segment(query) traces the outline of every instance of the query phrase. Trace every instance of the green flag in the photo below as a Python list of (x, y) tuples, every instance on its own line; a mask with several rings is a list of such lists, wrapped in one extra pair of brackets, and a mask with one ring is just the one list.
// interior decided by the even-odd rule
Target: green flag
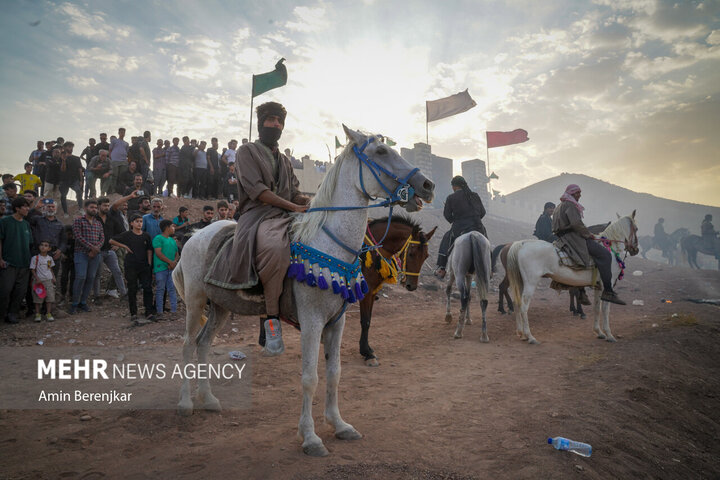
[(488, 177), (491, 179), (499, 179), (499, 177), (494, 173), (496, 172), (492, 172), (490, 176)]
[(343, 146), (339, 141), (337, 136), (335, 136), (335, 148), (342, 148)]
[(397, 145), (397, 143), (391, 139), (392, 138), (387, 137), (387, 145), (393, 147)]
[(270, 90), (283, 86), (287, 83), (287, 71), (286, 66), (282, 63), (286, 60), (282, 57), (275, 66), (275, 70), (258, 75), (253, 75), (252, 93), (252, 97), (255, 97)]

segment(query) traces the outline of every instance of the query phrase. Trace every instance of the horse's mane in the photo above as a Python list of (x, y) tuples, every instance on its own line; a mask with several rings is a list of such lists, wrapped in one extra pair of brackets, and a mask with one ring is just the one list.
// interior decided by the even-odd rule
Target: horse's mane
[[(330, 169), (320, 186), (317, 193), (310, 204), (310, 208), (317, 207), (325, 207), (332, 206), (331, 201), (334, 194), (342, 164), (347, 157), (353, 154), (352, 149), (353, 143), (349, 142), (337, 158), (334, 164)], [(294, 241), (306, 243), (316, 236), (327, 218), (328, 212), (322, 211), (309, 214), (297, 214), (291, 229), (291, 235)]]
[[(414, 220), (404, 216), (398, 215), (393, 215), (391, 222), (391, 224), (401, 224), (410, 228), (412, 237), (417, 237), (421, 244), (425, 244), (427, 241), (425, 235), (422, 231), (422, 226)], [(378, 224), (387, 223), (389, 217), (384, 217), (376, 219), (370, 220), (367, 227), (372, 227)]]
[(628, 227), (634, 224), (634, 220), (629, 216), (624, 216), (611, 223), (602, 233), (602, 235), (609, 239), (617, 239), (621, 240), (627, 238), (631, 231), (626, 231), (626, 228), (624, 220), (628, 220)]

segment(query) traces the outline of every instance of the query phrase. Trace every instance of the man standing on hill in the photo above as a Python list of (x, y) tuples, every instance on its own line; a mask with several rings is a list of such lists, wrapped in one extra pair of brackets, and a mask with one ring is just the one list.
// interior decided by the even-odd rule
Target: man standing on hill
[(109, 150), (112, 170), (111, 181), (115, 192), (122, 194), (123, 192), (123, 187), (119, 185), (118, 186), (119, 180), (123, 173), (127, 171), (128, 167), (128, 163), (127, 161), (129, 145), (124, 139), (125, 135), (125, 128), (119, 128), (118, 133), (118, 138), (112, 140)]
[(654, 227), (654, 243), (656, 247), (660, 249), (663, 253), (662, 255), (667, 258), (667, 251), (669, 248), (669, 239), (664, 229), (664, 218), (659, 218), (657, 223)]

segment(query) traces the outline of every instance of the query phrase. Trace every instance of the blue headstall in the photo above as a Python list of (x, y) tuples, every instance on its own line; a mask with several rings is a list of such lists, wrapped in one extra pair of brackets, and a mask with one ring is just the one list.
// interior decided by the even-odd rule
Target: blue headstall
[[(333, 293), (340, 295), (344, 300), (342, 311), (331, 323), (336, 322), (345, 311), (348, 303), (354, 303), (363, 299), (368, 292), (368, 285), (360, 269), (359, 256), (366, 251), (380, 247), (389, 230), (394, 205), (398, 203), (407, 203), (414, 195), (414, 190), (409, 184), (410, 179), (420, 168), (413, 168), (404, 178), (400, 178), (368, 157), (363, 151), (369, 144), (375, 141), (375, 137), (371, 137), (360, 146), (354, 145), (352, 149), (359, 162), (359, 175), (360, 185), (365, 196), (371, 200), (378, 200), (367, 192), (364, 184), (363, 170), (366, 166), (388, 196), (385, 200), (371, 205), (363, 206), (311, 207), (306, 212), (355, 210), (379, 207), (390, 207), (385, 235), (376, 245), (364, 246), (357, 250), (345, 244), (325, 226), (322, 227), (324, 233), (345, 250), (353, 254), (355, 258), (352, 263), (344, 262), (299, 242), (291, 242), (291, 265), (288, 271), (288, 276), (311, 287), (316, 287), (325, 290), (332, 286)], [(382, 173), (399, 183), (395, 189), (388, 188), (381, 180)], [(324, 268), (330, 272), (331, 284), (329, 284), (323, 273)]]

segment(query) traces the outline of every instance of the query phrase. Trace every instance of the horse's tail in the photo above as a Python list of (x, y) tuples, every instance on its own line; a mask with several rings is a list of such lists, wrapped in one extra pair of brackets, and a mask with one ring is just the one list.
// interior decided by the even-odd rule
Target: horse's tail
[(491, 259), (491, 269), (492, 273), (496, 273), (496, 269), (497, 259), (502, 249), (504, 248), (506, 244), (502, 244), (495, 247), (492, 252)]
[(510, 285), (516, 305), (521, 305), (521, 299), (524, 286), (518, 258), (519, 251), (523, 246), (525, 242), (519, 241), (521, 242), (514, 242), (510, 248), (508, 254), (506, 275), (510, 284)]
[(484, 236), (473, 235), (471, 237), (471, 244), (473, 260), (473, 264), (478, 282), (479, 294), (482, 300), (487, 300), (487, 296), (489, 288), (489, 282), (491, 274), (490, 243)]
[(177, 293), (183, 301), (185, 301), (184, 290), (184, 279), (182, 269), (182, 256), (180, 260), (177, 264), (175, 268), (172, 273), (172, 281), (174, 282), (175, 288)]

